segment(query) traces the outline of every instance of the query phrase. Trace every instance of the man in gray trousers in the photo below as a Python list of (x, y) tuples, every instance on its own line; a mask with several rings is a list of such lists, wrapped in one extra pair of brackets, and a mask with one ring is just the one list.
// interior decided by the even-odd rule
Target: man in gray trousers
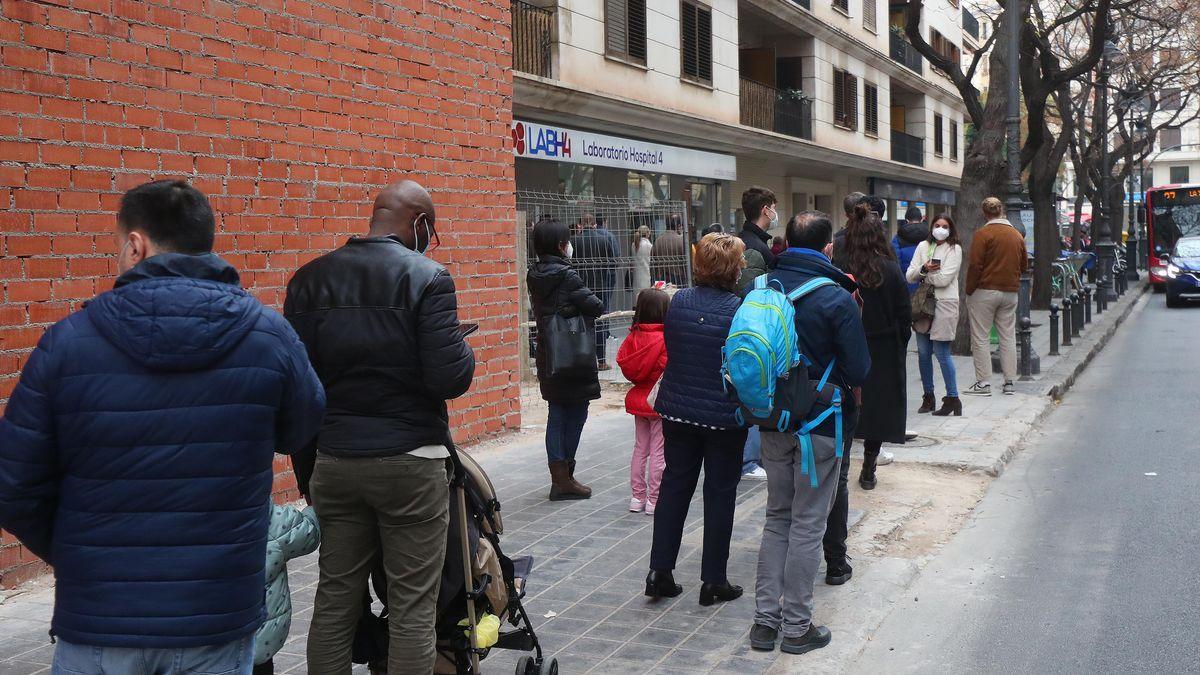
[[(822, 556), (822, 540), (838, 484), (839, 460), (837, 456), (835, 420), (832, 416), (811, 432), (817, 486), (811, 486), (811, 476), (803, 472), (798, 438), (793, 434), (762, 431), (762, 464), (767, 473), (768, 503), (757, 573), (755, 623), (749, 637), (755, 650), (773, 650), (782, 632), (781, 651), (799, 655), (830, 644), (830, 630), (812, 623), (813, 586)], [(836, 358), (830, 381), (843, 390), (845, 433), (850, 432), (857, 405), (852, 388), (863, 384), (870, 369), (870, 359), (858, 305), (852, 295), (856, 284), (820, 253), (831, 240), (832, 224), (824, 213), (804, 211), (787, 224), (786, 236), (789, 248), (780, 255), (771, 277), (789, 291), (816, 277), (826, 277), (837, 283), (814, 291), (796, 302), (796, 323), (799, 350), (811, 360), (808, 377), (819, 380), (829, 363)]]

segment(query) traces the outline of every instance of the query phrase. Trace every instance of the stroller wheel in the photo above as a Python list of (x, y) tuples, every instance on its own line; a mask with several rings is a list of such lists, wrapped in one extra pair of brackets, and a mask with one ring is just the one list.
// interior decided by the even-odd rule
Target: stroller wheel
[(525, 656), (518, 659), (515, 671), (515, 675), (538, 675), (533, 657)]
[(558, 675), (559, 672), (557, 659), (553, 658), (544, 659), (538, 675)]

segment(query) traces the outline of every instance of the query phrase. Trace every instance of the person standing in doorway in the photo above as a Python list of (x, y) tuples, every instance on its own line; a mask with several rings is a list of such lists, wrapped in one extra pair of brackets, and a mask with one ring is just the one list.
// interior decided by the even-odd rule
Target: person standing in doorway
[[(603, 305), (603, 312), (612, 311), (612, 299), (616, 284), (616, 261), (619, 256), (619, 246), (615, 236), (604, 226), (604, 221), (596, 218), (593, 214), (585, 213), (580, 219), (577, 233), (572, 240), (574, 261), (584, 285), (598, 297)], [(609, 332), (607, 321), (597, 320), (595, 324), (596, 352), (599, 370), (604, 371), (612, 369), (607, 362), (607, 343)]]
[(1003, 394), (1014, 395), (1017, 364), (1016, 351), (1016, 314), (1021, 275), (1025, 270), (1028, 258), (1022, 236), (1004, 216), (1004, 205), (998, 198), (990, 197), (983, 201), (982, 210), (987, 223), (976, 232), (971, 248), (965, 288), (971, 331), (972, 353), (975, 371), (975, 383), (963, 393), (970, 395), (991, 396), (990, 380), (992, 369), (990, 346), (990, 332), (993, 325), (998, 333), (1000, 357), (1004, 379)]
[(454, 281), (445, 268), (425, 255), (438, 244), (435, 208), (430, 194), (415, 181), (405, 180), (384, 187), (375, 200), (366, 237), (352, 237), (345, 245), (302, 266), (288, 284), (284, 312), (299, 334), (329, 395), (329, 409), (308, 461), (315, 464), (309, 488), (322, 533), (318, 582), (307, 646), (309, 673), (350, 673), (353, 640), (373, 559), (382, 554), (389, 613), (389, 672), (429, 672), (435, 663), (435, 613), (449, 524), (448, 460), (452, 443), (446, 401), (463, 395), (472, 383), (476, 359), (459, 325)]
[(864, 490), (874, 489), (876, 464), (883, 441), (902, 444), (906, 441), (905, 429), (907, 398), (906, 359), (907, 345), (911, 335), (911, 304), (905, 278), (885, 237), (882, 222), (866, 203), (859, 203), (851, 216), (845, 239), (846, 271), (854, 276), (863, 302), (862, 321), (865, 329), (871, 357), (870, 373), (862, 388), (862, 400), (855, 436), (864, 440), (864, 460), (859, 482)]
[(659, 235), (653, 245), (651, 256), (652, 267), (651, 272), (654, 279), (664, 281), (675, 286), (683, 286), (686, 281), (686, 257), (688, 249), (683, 236), (684, 227), (682, 219), (678, 214), (671, 214), (667, 217), (666, 230)]
[(591, 327), (604, 310), (603, 302), (585, 283), (571, 265), (574, 252), (567, 226), (553, 219), (536, 224), (534, 231), (534, 245), (538, 258), (527, 274), (527, 285), (537, 325), (536, 367), (541, 396), (549, 403), (545, 443), (549, 470), (552, 482), (549, 497), (551, 501), (590, 498), (592, 489), (575, 479), (576, 454), (591, 401), (600, 398), (601, 392), (596, 370), (550, 374), (548, 367), (548, 354), (559, 346), (551, 342), (564, 337), (546, 329), (554, 315), (566, 317), (584, 316), (585, 326)]
[(746, 220), (739, 235), (747, 250), (754, 250), (761, 255), (768, 269), (774, 269), (776, 256), (771, 249), (771, 237), (768, 233), (770, 229), (777, 227), (779, 223), (778, 201), (774, 193), (768, 189), (756, 186), (748, 189), (743, 193), (741, 203), (744, 216)]
[[(929, 228), (924, 221), (924, 217), (919, 207), (911, 205), (907, 210), (905, 216), (905, 221), (899, 224), (897, 233), (892, 240), (892, 246), (902, 270), (907, 270), (919, 245), (929, 238)], [(909, 293), (916, 292), (918, 283), (909, 283)]]
[(83, 674), (205, 672), (250, 675), (254, 659), (254, 634), (263, 621), (274, 455), (298, 451), (317, 432), (326, 399), (302, 345), (286, 320), (240, 287), (238, 271), (214, 254), (215, 218), (206, 196), (184, 181), (165, 180), (142, 184), (121, 196), (115, 231), (117, 279), (112, 287), (45, 331), (25, 365), (0, 421), (0, 526), (54, 568), (56, 592), (50, 635), (57, 638), (51, 672)]
[[(919, 366), (923, 389), (923, 401), (918, 413), (931, 413), (936, 416), (962, 415), (962, 406), (957, 386), (955, 367), (950, 350), (957, 329), (959, 314), (958, 278), (962, 260), (962, 253), (955, 224), (951, 217), (943, 214), (934, 219), (929, 239), (917, 247), (905, 276), (911, 282), (930, 284), (934, 290), (935, 310), (932, 319), (925, 318), (914, 323), (918, 348)], [(935, 355), (940, 365), (946, 391), (941, 408), (936, 410), (936, 401), (932, 362)]]
[(638, 230), (633, 242), (634, 267), (632, 292), (636, 293), (651, 286), (653, 281), (651, 277), (651, 258), (653, 247), (650, 229), (647, 225), (641, 225)]

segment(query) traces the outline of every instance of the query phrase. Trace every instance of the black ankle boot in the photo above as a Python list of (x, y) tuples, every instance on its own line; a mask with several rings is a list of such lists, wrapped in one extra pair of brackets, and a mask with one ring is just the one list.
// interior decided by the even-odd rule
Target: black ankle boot
[(934, 394), (930, 393), (923, 394), (922, 404), (917, 411), (920, 414), (929, 413), (935, 410), (936, 406), (936, 399)]
[(860, 486), (865, 490), (873, 490), (876, 486), (876, 469), (879, 450), (868, 450), (864, 450), (864, 457), (861, 471), (859, 479)]
[(940, 409), (932, 413), (935, 416), (948, 416), (952, 415), (957, 416), (962, 416), (962, 405), (960, 397), (950, 397), (948, 396), (943, 398), (943, 402)]
[(681, 594), (683, 590), (682, 586), (675, 583), (672, 572), (651, 570), (648, 574), (646, 580), (645, 595), (651, 597), (664, 597), (668, 598), (675, 597)]
[(715, 584), (703, 583), (700, 590), (699, 603), (702, 606), (710, 606), (719, 601), (723, 602), (737, 599), (743, 595), (743, 588), (739, 586), (733, 585), (727, 581), (723, 584)]

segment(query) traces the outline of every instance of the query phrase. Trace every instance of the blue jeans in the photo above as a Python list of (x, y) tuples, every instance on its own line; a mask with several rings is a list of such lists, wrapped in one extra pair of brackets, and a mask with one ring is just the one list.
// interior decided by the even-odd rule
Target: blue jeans
[(743, 453), (743, 460), (742, 475), (746, 475), (761, 466), (761, 441), (760, 430), (756, 425), (749, 428), (746, 442)]
[(549, 402), (549, 408), (545, 441), (548, 461), (570, 461), (574, 459), (578, 448), (582, 432), (588, 416), (589, 401), (563, 403)]
[(919, 367), (924, 393), (929, 394), (934, 394), (934, 380), (932, 358), (935, 354), (939, 362), (946, 388), (946, 395), (952, 397), (958, 397), (959, 393), (957, 386), (955, 366), (950, 351), (950, 341), (932, 341), (928, 334), (916, 333), (918, 352)]
[(51, 673), (55, 675), (98, 675), (118, 672), (124, 675), (183, 675), (187, 673), (210, 673), (218, 675), (251, 675), (253, 668), (253, 634), (234, 641), (217, 645), (186, 648), (121, 648), (78, 645), (59, 639), (56, 645)]

